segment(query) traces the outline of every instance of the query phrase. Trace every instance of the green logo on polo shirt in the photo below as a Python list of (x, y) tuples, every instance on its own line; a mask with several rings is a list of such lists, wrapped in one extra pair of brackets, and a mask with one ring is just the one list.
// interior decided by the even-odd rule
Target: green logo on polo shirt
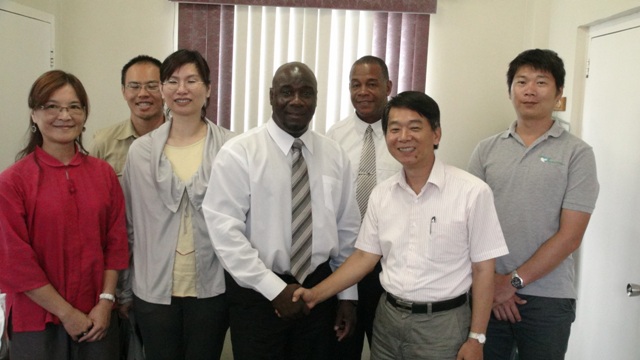
[(559, 165), (563, 165), (564, 164), (560, 161), (558, 161), (546, 156), (541, 156), (540, 159), (541, 162), (546, 163)]

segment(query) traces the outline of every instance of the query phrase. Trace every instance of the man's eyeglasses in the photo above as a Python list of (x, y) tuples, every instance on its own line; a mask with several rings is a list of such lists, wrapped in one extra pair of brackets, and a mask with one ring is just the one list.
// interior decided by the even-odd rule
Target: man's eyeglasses
[(181, 82), (175, 79), (169, 79), (163, 83), (163, 87), (167, 90), (169, 91), (173, 91), (177, 90), (180, 86), (182, 84), (185, 88), (189, 90), (193, 90), (197, 89), (200, 85), (204, 83), (204, 81), (197, 79), (188, 79), (183, 82)]
[(82, 116), (85, 112), (85, 108), (79, 104), (72, 104), (68, 106), (64, 107), (56, 104), (47, 104), (39, 106), (39, 109), (43, 110), (47, 116), (56, 116), (62, 113), (63, 110), (65, 110), (72, 116)]
[(130, 82), (125, 85), (126, 88), (130, 91), (134, 93), (138, 93), (143, 87), (147, 92), (153, 93), (156, 93), (160, 91), (160, 86), (158, 82), (151, 82), (143, 84), (142, 83), (134, 82)]

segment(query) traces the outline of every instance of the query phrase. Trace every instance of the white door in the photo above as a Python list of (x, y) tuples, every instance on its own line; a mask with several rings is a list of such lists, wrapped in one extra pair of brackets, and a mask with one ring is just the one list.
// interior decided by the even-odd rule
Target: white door
[(51, 54), (53, 47), (53, 16), (6, 0), (0, 0), (0, 150), (0, 172), (12, 164), (17, 152), (24, 147), (29, 120), (29, 111), (27, 100), (30, 87), (37, 77), (52, 67)]
[(601, 189), (597, 204), (579, 253), (578, 274), (578, 298), (577, 319), (573, 326), (567, 359), (572, 360), (593, 359), (640, 360), (640, 297), (628, 297), (626, 293), (627, 283), (640, 283), (640, 14), (631, 16), (594, 27), (590, 32), (589, 57), (589, 69), (585, 92), (583, 126), (583, 139), (593, 146)]

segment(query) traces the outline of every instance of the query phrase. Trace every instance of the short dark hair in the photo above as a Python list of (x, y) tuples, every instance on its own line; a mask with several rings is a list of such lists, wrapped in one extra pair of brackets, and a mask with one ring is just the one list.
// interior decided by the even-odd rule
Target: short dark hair
[[(161, 83), (163, 83), (169, 79), (177, 69), (187, 64), (194, 64), (201, 79), (207, 86), (210, 86), (210, 69), (206, 60), (197, 50), (181, 49), (169, 55), (162, 63), (160, 70)], [(201, 118), (205, 120), (206, 110), (209, 104), (209, 99), (207, 98), (201, 110)]]
[(564, 87), (565, 79), (565, 72), (563, 60), (559, 57), (557, 53), (551, 50), (545, 49), (530, 49), (521, 53), (510, 62), (507, 74), (507, 81), (509, 94), (517, 70), (524, 66), (529, 66), (536, 70), (548, 72), (552, 75), (556, 84), (557, 91), (560, 91)]
[(168, 56), (163, 62), (160, 69), (161, 82), (167, 81), (173, 74), (176, 70), (186, 64), (193, 63), (202, 80), (206, 85), (210, 85), (210, 69), (206, 60), (201, 54), (201, 53), (195, 50), (184, 49), (180, 49)]
[(389, 73), (388, 68), (384, 60), (378, 57), (370, 55), (367, 55), (360, 58), (354, 62), (351, 68), (350, 75), (353, 70), (355, 66), (359, 65), (370, 64), (376, 64), (380, 67), (383, 77), (387, 81), (389, 81)]
[(160, 69), (162, 63), (157, 59), (153, 57), (146, 55), (138, 55), (132, 59), (124, 65), (121, 71), (121, 85), (124, 86), (125, 84), (126, 73), (130, 67), (136, 64), (143, 63), (148, 63), (152, 64), (156, 66)]
[[(385, 135), (387, 131), (389, 118), (389, 113), (392, 108), (404, 108), (414, 111), (427, 119), (431, 127), (435, 132), (440, 126), (440, 112), (439, 107), (436, 101), (423, 92), (413, 91), (405, 91), (391, 98), (388, 102), (384, 110), (382, 117), (382, 127)], [(433, 148), (437, 149), (438, 145), (436, 144)]]

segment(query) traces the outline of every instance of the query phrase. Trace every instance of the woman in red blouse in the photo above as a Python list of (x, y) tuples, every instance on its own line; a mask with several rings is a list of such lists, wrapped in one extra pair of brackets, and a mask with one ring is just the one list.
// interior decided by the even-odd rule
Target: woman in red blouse
[(118, 271), (128, 266), (128, 248), (122, 191), (115, 173), (106, 162), (89, 156), (82, 146), (81, 137), (89, 110), (88, 98), (83, 85), (74, 75), (55, 69), (40, 76), (32, 86), (28, 100), (30, 110), (29, 144), (17, 155), (17, 162), (0, 174), (0, 289), (7, 294), (7, 306), (11, 359), (118, 359), (118, 334), (112, 314)]

